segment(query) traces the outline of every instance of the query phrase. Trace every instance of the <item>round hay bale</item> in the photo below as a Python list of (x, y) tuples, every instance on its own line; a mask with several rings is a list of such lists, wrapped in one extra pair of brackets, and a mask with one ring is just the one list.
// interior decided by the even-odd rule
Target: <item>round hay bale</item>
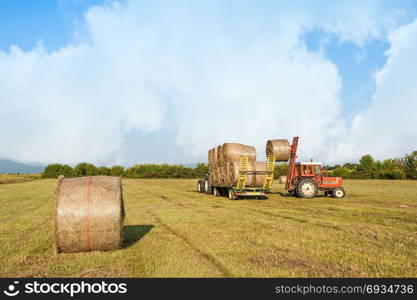
[(222, 166), (223, 164), (222, 147), (222, 145), (220, 145), (217, 147), (216, 156), (216, 160), (217, 166)]
[(212, 149), (211, 150), (211, 168), (217, 168), (218, 164), (217, 163), (217, 147), (216, 147)]
[(276, 139), (274, 140), (268, 140), (266, 146), (266, 155), (269, 156), (274, 155), (277, 162), (278, 161), (288, 161), (290, 156), (290, 145), (287, 139)]
[[(229, 171), (228, 173), (229, 179), (228, 181), (230, 185), (236, 186), (238, 181), (240, 164), (240, 161), (234, 161), (229, 163)], [(252, 174), (248, 174), (246, 178), (246, 186), (252, 186), (253, 176)], [(248, 167), (248, 171), (254, 171), (254, 166), (253, 162), (249, 162)]]
[(60, 179), (57, 187), (56, 198), (55, 237), (57, 252), (77, 252), (99, 250), (113, 250), (121, 248), (122, 238), (122, 225), (124, 217), (124, 210), (122, 194), (121, 177), (99, 176), (94, 176), (90, 177)]
[(208, 152), (208, 165), (211, 166), (212, 164), (212, 150), (214, 149), (210, 149)]
[(212, 184), (218, 184), (218, 175), (217, 166), (215, 169), (214, 167), (211, 171), (211, 176)]
[(230, 164), (231, 163), (228, 162), (224, 163), (224, 164), (222, 168), (222, 180), (223, 184), (228, 185), (230, 185), (229, 168)]
[(254, 165), (254, 169), (255, 173), (252, 180), (252, 186), (255, 187), (263, 187), (264, 182), (266, 173), (258, 173), (261, 172), (266, 172), (266, 162), (263, 162), (257, 161), (253, 163)]
[(286, 184), (287, 180), (287, 176), (280, 176), (279, 183), (282, 184)]
[(222, 168), (218, 167), (216, 169), (216, 183), (220, 185), (221, 183), (221, 169)]
[(210, 172), (209, 170), (210, 177), (209, 178), (211, 184), (215, 183), (214, 182), (214, 170), (211, 166), (210, 168)]
[(240, 161), (240, 158), (245, 156), (249, 158), (249, 161), (255, 161), (256, 159), (256, 151), (255, 147), (252, 146), (235, 143), (224, 143), (221, 148), (222, 154), (221, 156), (222, 158), (223, 163), (226, 162)]

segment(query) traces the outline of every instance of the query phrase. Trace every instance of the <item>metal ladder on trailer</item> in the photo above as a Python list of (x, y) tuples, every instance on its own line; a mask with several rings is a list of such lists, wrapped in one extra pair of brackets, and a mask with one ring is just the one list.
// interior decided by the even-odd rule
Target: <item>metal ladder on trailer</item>
[(248, 165), (249, 159), (248, 157), (242, 157), (240, 158), (239, 177), (238, 175), (237, 189), (244, 189), (246, 185), (246, 181), (248, 169)]
[[(268, 156), (267, 162), (266, 165), (266, 172), (264, 181), (263, 185), (263, 189), (271, 189), (272, 187), (274, 173), (275, 165), (275, 156)], [(249, 160), (248, 157), (241, 157), (240, 160), (239, 175), (237, 185), (237, 189), (245, 189), (246, 185), (246, 181), (247, 177)]]
[(266, 169), (266, 173), (263, 186), (263, 189), (271, 189), (273, 181), (275, 164), (275, 156), (268, 156), (267, 158)]

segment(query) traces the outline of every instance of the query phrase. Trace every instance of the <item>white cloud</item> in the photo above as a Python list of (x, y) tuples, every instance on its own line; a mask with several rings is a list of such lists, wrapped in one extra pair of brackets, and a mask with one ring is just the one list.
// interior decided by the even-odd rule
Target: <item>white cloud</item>
[[(106, 6), (91, 8), (86, 15), (85, 26), (88, 39), (49, 53), (40, 45), (27, 53), (14, 46), (7, 52), (0, 52), (0, 93), (2, 128), (0, 139), (0, 155), (23, 161), (60, 162), (73, 163), (84, 160), (94, 162), (110, 160), (121, 162), (126, 159), (121, 148), (125, 134), (131, 131), (153, 132), (175, 127), (177, 145), (183, 148), (190, 161), (204, 160), (208, 148), (225, 141), (237, 141), (257, 146), (259, 158), (263, 158), (265, 143), (268, 138), (301, 136), (303, 156), (337, 160), (342, 157), (356, 158), (357, 148), (331, 156), (339, 140), (348, 135), (340, 111), (339, 91), (342, 85), (336, 67), (321, 54), (308, 51), (300, 39), (302, 32), (316, 26), (340, 37), (341, 41), (348, 40), (358, 44), (380, 35), (383, 25), (379, 19), (374, 17), (380, 8), (368, 7), (359, 13), (354, 8), (359, 2), (344, 10), (332, 7), (324, 14), (310, 4), (301, 12), (291, 7), (276, 10), (276, 14), (267, 9), (260, 14), (237, 5), (239, 19), (233, 18), (217, 6), (222, 2), (196, 3), (143, 2), (129, 1), (124, 7), (116, 3)], [(146, 140), (137, 147), (147, 147)], [(358, 144), (353, 133), (354, 145)]]
[(415, 58), (417, 51), (417, 28), (417, 20), (412, 23), (401, 27), (391, 32), (388, 38), (391, 45), (386, 54), (388, 59), (384, 67), (376, 75), (376, 90), (369, 108), (356, 116), (353, 122), (349, 138), (344, 142), (340, 144), (337, 154), (337, 159), (351, 159), (361, 154), (370, 153), (379, 158), (386, 158), (399, 156), (417, 149), (417, 79), (416, 75), (417, 63)]
[[(99, 14), (105, 10), (93, 9), (88, 16), (88, 23), (92, 31), (92, 42), (67, 47), (55, 52), (47, 53), (40, 44), (33, 51), (24, 52), (14, 45), (8, 53), (0, 52), (0, 91), (2, 130), (0, 155), (23, 161), (37, 161), (44, 162), (59, 161), (72, 163), (82, 160), (97, 162), (119, 149), (123, 132), (136, 128), (145, 131), (160, 129), (164, 111), (164, 105), (157, 91), (154, 90), (147, 74), (153, 68), (141, 60), (139, 46), (131, 43), (126, 40), (122, 43), (114, 43), (114, 38), (96, 33), (98, 27), (106, 30), (105, 26), (112, 25)], [(117, 18), (121, 8), (117, 5), (107, 9), (109, 18)]]

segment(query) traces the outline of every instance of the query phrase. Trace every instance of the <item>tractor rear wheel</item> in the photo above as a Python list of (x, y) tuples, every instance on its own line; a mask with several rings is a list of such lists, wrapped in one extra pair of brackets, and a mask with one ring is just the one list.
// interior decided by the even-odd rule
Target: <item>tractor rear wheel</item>
[(344, 189), (342, 188), (344, 187), (338, 187), (334, 189), (332, 194), (334, 198), (341, 198), (345, 197), (345, 193), (346, 194)]
[(210, 180), (206, 179), (204, 181), (204, 192), (208, 194), (212, 194), (212, 188), (210, 184), (209, 185), (209, 181)]
[(237, 198), (235, 194), (232, 189), (229, 189), (228, 194), (229, 199), (232, 200), (236, 200)]
[(298, 196), (302, 198), (315, 198), (318, 192), (318, 187), (315, 181), (311, 179), (302, 179), (297, 186), (296, 191)]

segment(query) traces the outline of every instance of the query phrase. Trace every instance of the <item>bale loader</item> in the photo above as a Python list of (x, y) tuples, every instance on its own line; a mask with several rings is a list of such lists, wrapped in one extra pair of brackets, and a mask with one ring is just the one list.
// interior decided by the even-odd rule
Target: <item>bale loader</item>
[(290, 155), (287, 172), (287, 179), (285, 189), (292, 195), (304, 198), (312, 198), (316, 197), (319, 191), (324, 191), (325, 196), (331, 196), (337, 198), (343, 198), (346, 194), (344, 189), (342, 186), (343, 181), (342, 177), (328, 177), (326, 172), (324, 171), (321, 163), (315, 162), (296, 162), (297, 158), (297, 150), (299, 137), (294, 137), (292, 145), (290, 147)]

